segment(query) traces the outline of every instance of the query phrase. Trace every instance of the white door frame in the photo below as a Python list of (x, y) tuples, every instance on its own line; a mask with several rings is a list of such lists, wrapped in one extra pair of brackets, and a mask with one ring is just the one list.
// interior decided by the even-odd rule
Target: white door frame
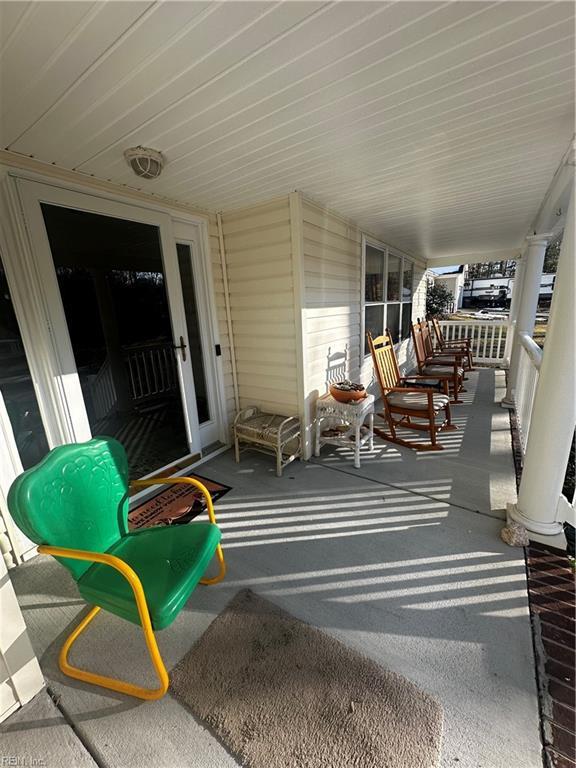
[(8, 567), (16, 565), (36, 555), (36, 544), (29, 540), (13, 523), (8, 511), (7, 500), (8, 490), (15, 478), (23, 472), (23, 468), (12, 428), (2, 393), (0, 391), (0, 518), (4, 525), (7, 541), (3, 540), (0, 532), (0, 559), (3, 559)]
[(224, 401), (223, 376), (221, 354), (216, 355), (216, 349), (221, 347), (218, 342), (217, 319), (215, 304), (209, 290), (213, 285), (211, 262), (207, 255), (201, 229), (197, 225), (185, 220), (175, 218), (172, 222), (175, 243), (189, 245), (191, 250), (195, 296), (202, 343), (202, 350), (210, 419), (199, 426), (202, 447), (218, 441), (225, 442), (225, 432), (222, 405)]
[[(34, 252), (49, 247), (38, 199), (54, 204), (152, 224), (159, 227), (175, 339), (187, 335), (183, 300), (177, 262), (174, 227), (185, 224), (195, 229), (194, 239), (202, 269), (198, 277), (209, 308), (207, 328), (207, 350), (214, 350), (219, 341), (210, 264), (207, 225), (206, 219), (162, 206), (100, 192), (74, 184), (56, 181), (35, 173), (11, 171), (3, 174), (1, 203), (7, 224), (1, 234), (0, 244), (9, 256), (3, 260), (12, 295), (50, 447), (63, 443), (88, 439), (90, 432), (66, 325), (62, 328), (63, 310), (54, 273), (49, 276)], [(191, 365), (183, 365), (178, 355), (178, 370), (185, 409), (188, 413), (186, 428), (192, 453), (201, 451)], [(220, 439), (225, 436), (222, 365), (213, 363), (207, 367), (207, 386), (215, 393), (214, 416), (217, 420)], [(209, 382), (210, 370), (216, 378)]]
[[(45, 203), (131, 221), (135, 221), (158, 227), (166, 287), (174, 341), (181, 337), (187, 339), (186, 321), (171, 219), (168, 214), (101, 198), (84, 193), (59, 188), (33, 181), (19, 179), (17, 183), (19, 195), (32, 246), (41, 280), (44, 303), (49, 324), (52, 331), (61, 396), (66, 404), (77, 439), (84, 440), (90, 439), (91, 433), (65, 314), (47, 232), (40, 204)], [(189, 358), (184, 359), (183, 349), (176, 357), (177, 370), (185, 417), (185, 426), (189, 453), (199, 453), (201, 449), (192, 369)]]

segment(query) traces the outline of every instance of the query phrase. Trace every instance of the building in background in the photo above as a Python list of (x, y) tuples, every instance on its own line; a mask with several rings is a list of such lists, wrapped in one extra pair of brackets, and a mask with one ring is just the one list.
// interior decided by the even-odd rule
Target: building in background
[(459, 309), (463, 306), (465, 275), (465, 269), (467, 265), (461, 265), (459, 266), (446, 268), (449, 271), (429, 270), (434, 283), (443, 283), (447, 289), (451, 292), (454, 298), (453, 304), (449, 307), (449, 311), (453, 312)]

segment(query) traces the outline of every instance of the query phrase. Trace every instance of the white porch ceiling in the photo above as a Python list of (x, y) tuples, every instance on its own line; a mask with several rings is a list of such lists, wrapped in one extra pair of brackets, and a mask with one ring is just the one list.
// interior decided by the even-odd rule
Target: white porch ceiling
[[(570, 2), (242, 2), (220, 3), (188, 2), (0, 2), (1, 145), (14, 152), (210, 210), (226, 210), (255, 203), (296, 189), (349, 217), (388, 242), (431, 259), (518, 248), (534, 218), (574, 130), (574, 4)], [(139, 144), (160, 149), (169, 161), (160, 179), (146, 182), (137, 179), (123, 160), (123, 149)]]

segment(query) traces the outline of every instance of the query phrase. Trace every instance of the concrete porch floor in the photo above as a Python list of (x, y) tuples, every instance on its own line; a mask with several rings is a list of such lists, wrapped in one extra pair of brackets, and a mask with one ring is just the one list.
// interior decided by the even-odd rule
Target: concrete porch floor
[[(373, 452), (364, 452), (361, 470), (353, 469), (350, 451), (324, 449), (320, 459), (289, 465), (281, 479), (275, 477), (272, 458), (247, 452), (237, 466), (230, 451), (202, 465), (201, 474), (234, 488), (216, 505), (229, 571), (223, 584), (197, 590), (174, 624), (157, 636), (167, 667), (172, 669), (240, 587), (248, 587), (419, 685), (440, 699), (445, 712), (442, 765), (466, 768), (535, 768), (542, 765), (536, 688), (523, 550), (509, 548), (498, 539), (505, 503), (516, 499), (508, 414), (497, 406), (504, 382), (503, 372), (484, 369), (470, 376), (465, 404), (453, 408), (460, 430), (442, 436), (446, 451), (421, 455), (378, 441)], [(46, 766), (102, 765), (117, 768), (153, 766), (219, 768), (238, 765), (218, 741), (168, 694), (161, 702), (146, 703), (83, 685), (60, 675), (56, 657), (63, 640), (86, 609), (70, 577), (50, 558), (37, 558), (10, 573), (48, 685), (59, 698), (58, 710), (45, 691), (0, 727), (3, 753), (44, 760)], [(101, 613), (89, 634), (79, 640), (73, 662), (146, 685), (151, 677), (138, 628)]]

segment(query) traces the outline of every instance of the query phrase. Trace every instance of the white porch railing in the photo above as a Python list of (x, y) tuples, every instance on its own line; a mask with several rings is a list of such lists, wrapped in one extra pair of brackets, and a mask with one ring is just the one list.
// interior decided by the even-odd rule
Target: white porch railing
[[(526, 456), (534, 405), (540, 374), (543, 352), (528, 333), (518, 333), (519, 350), (518, 369), (514, 394), (514, 405), (523, 460)], [(556, 505), (556, 520), (569, 522), (572, 526), (576, 526), (576, 493), (572, 493), (572, 498), (566, 498), (561, 492)], [(558, 459), (565, 467), (568, 462), (568, 455)]]
[(523, 456), (525, 453), (527, 444), (534, 401), (542, 358), (542, 350), (527, 333), (519, 333), (518, 338), (520, 345), (520, 353), (515, 393), (515, 407), (518, 430)]
[(160, 344), (129, 348), (125, 349), (125, 359), (128, 369), (131, 395), (134, 400), (141, 401), (154, 396), (174, 391), (177, 385), (176, 363), (172, 344), (161, 343)]
[(562, 494), (560, 496), (557, 507), (557, 520), (566, 521), (576, 528), (576, 493), (575, 491), (571, 501)]
[(117, 400), (117, 396), (112, 375), (110, 363), (107, 357), (98, 372), (94, 377), (90, 384), (90, 388), (95, 418), (100, 419), (108, 415), (116, 405)]
[(502, 320), (488, 321), (466, 320), (447, 320), (439, 322), (446, 342), (470, 337), (474, 360), (479, 363), (490, 364), (500, 364), (505, 362), (506, 341), (508, 330), (508, 322)]
[[(177, 384), (176, 366), (172, 345), (168, 343), (162, 343), (123, 348), (123, 358), (128, 379), (129, 392), (132, 400), (140, 404), (146, 400), (176, 390)], [(96, 375), (92, 376), (86, 383), (87, 390), (86, 394), (90, 395), (95, 419), (105, 418), (115, 409), (118, 399), (109, 359), (107, 356)]]

